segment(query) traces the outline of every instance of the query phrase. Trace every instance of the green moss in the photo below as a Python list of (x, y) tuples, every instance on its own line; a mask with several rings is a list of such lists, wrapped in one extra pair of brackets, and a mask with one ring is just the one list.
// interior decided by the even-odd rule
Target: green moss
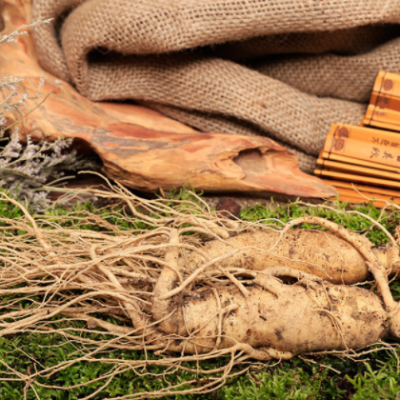
[[(361, 361), (343, 360), (333, 356), (298, 358), (278, 363), (274, 366), (270, 363), (261, 368), (255, 366), (246, 373), (226, 380), (225, 385), (210, 394), (198, 395), (173, 395), (169, 399), (224, 399), (228, 400), (257, 399), (380, 399), (400, 399), (400, 390), (396, 354), (384, 349), (365, 355)], [(124, 350), (105, 351), (93, 355), (90, 360), (79, 359), (95, 347), (84, 346), (57, 333), (38, 333), (33, 330), (22, 335), (0, 337), (0, 400), (39, 399), (45, 400), (56, 399), (69, 400), (82, 399), (100, 389), (107, 379), (107, 374), (112, 373), (116, 366), (107, 359), (134, 360), (144, 359), (144, 353)], [(347, 205), (337, 203), (337, 212), (321, 207), (311, 207), (298, 204), (286, 205), (272, 204), (269, 208), (259, 205), (241, 210), (241, 218), (248, 221), (276, 218), (284, 222), (303, 215), (316, 215), (329, 219), (358, 232), (368, 232), (367, 236), (375, 244), (385, 243), (388, 238), (367, 219), (361, 215), (341, 212), (345, 211)], [(172, 384), (182, 383), (180, 390), (196, 386), (203, 382), (210, 382), (210, 376), (181, 371), (163, 377), (164, 367), (149, 366), (148, 370), (153, 376), (141, 376), (142, 370), (135, 371), (128, 369), (116, 375), (108, 386), (94, 395), (94, 400), (126, 396), (134, 393), (158, 390)], [(83, 204), (70, 211), (58, 206), (46, 212), (47, 217), (59, 221), (58, 216), (64, 216), (63, 226), (74, 229), (107, 230), (99, 221), (106, 221), (124, 230), (147, 228), (144, 223), (136, 224), (130, 222), (125, 210), (119, 206), (97, 209), (91, 204)], [(84, 323), (77, 321), (73, 323), (64, 321), (62, 317), (54, 317), (51, 327), (56, 330), (67, 329), (69, 333), (94, 340), (108, 339), (104, 333), (93, 334), (84, 331)], [(70, 361), (74, 362), (55, 373), (38, 379), (39, 385), (35, 385), (24, 394), (25, 383), (15, 379), (21, 374), (55, 366)], [(381, 222), (392, 234), (399, 222), (400, 212), (396, 211), (381, 215)], [(20, 209), (5, 202), (0, 202), (0, 226), (2, 217), (13, 218), (23, 217)], [(382, 213), (371, 205), (356, 208), (376, 221)], [(225, 364), (230, 357), (200, 363), (201, 369), (213, 369)], [(194, 200), (201, 205), (187, 190), (167, 194), (171, 199)], [(400, 283), (395, 282), (390, 285), (395, 298), (400, 299)], [(88, 211), (101, 218), (82, 224), (82, 218), (87, 216)], [(27, 301), (20, 296), (19, 305), (25, 308), (31, 306), (31, 301)], [(74, 389), (66, 391), (51, 386), (65, 387), (74, 385)], [(195, 362), (184, 364), (196, 369)], [(85, 383), (104, 376), (98, 381), (85, 385)], [(109, 318), (108, 321), (118, 324), (117, 320)], [(148, 358), (156, 358), (150, 352)], [(17, 301), (19, 297), (12, 296)]]

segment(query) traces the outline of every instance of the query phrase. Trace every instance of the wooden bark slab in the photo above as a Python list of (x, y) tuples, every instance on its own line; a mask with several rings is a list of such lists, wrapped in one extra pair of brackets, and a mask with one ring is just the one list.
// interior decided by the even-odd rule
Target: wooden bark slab
[[(34, 93), (38, 87), (40, 76), (44, 72), (46, 82), (42, 90), (43, 95), (50, 94), (46, 101), (19, 123), (21, 133), (39, 139), (53, 140), (60, 136), (75, 138), (77, 145), (95, 151), (103, 161), (105, 174), (129, 187), (144, 191), (153, 191), (159, 188), (169, 189), (190, 184), (195, 188), (211, 192), (241, 192), (261, 195), (272, 192), (294, 196), (323, 198), (335, 196), (336, 190), (315, 177), (305, 174), (299, 170), (296, 156), (268, 138), (217, 133), (200, 133), (180, 123), (151, 110), (142, 107), (126, 104), (94, 103), (80, 96), (72, 86), (43, 71), (37, 61), (33, 44), (29, 37), (20, 37), (17, 43), (3, 44), (0, 48), (0, 76), (9, 75), (25, 79), (21, 85), (24, 92)], [(30, 0), (4, 0), (3, 16), (6, 27), (4, 33), (9, 33), (21, 25), (30, 22)], [(22, 116), (10, 112), (7, 116), (10, 123)]]

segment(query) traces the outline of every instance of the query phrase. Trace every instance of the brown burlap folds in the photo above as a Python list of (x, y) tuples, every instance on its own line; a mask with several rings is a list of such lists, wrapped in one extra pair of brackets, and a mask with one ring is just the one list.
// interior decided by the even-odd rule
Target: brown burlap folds
[(35, 26), (34, 38), (40, 61), (43, 67), (57, 76), (74, 84), (80, 93), (92, 100), (133, 99), (201, 130), (267, 135), (296, 152), (303, 170), (311, 171), (332, 122), (357, 124), (365, 110), (375, 77), (381, 68), (400, 74), (400, 40), (397, 36), (400, 17), (399, 0), (85, 0), (34, 0), (32, 20), (54, 18), (54, 24)]

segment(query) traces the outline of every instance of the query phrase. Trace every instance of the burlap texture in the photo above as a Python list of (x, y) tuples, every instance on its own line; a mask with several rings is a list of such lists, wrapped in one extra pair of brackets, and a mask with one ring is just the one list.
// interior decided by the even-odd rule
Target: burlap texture
[(365, 110), (375, 77), (381, 68), (400, 73), (400, 42), (397, 38), (400, 9), (398, 0), (135, 0), (34, 0), (32, 20), (55, 18), (53, 25), (37, 25), (34, 30), (34, 40), (42, 66), (57, 76), (74, 84), (80, 93), (93, 100), (133, 99), (201, 130), (268, 135), (297, 153), (303, 170), (311, 171), (332, 122), (356, 124)]

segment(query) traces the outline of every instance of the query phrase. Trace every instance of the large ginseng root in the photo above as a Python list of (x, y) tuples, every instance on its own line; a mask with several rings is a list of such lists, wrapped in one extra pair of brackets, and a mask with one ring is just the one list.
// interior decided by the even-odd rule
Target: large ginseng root
[[(246, 272), (254, 277), (253, 286), (244, 287), (240, 282), (237, 287), (216, 286), (202, 293), (200, 297), (185, 296), (182, 289), (196, 276), (196, 272), (176, 288), (183, 269), (178, 267), (178, 247), (171, 247), (166, 254), (167, 265), (163, 269), (154, 290), (154, 297), (152, 315), (154, 321), (161, 321), (157, 327), (162, 333), (170, 338), (175, 336), (171, 350), (178, 350), (188, 353), (207, 353), (213, 350), (230, 348), (244, 351), (249, 357), (261, 360), (274, 358), (287, 359), (299, 354), (326, 351), (353, 351), (373, 345), (386, 336), (399, 337), (397, 304), (392, 299), (387, 282), (383, 279), (378, 260), (370, 250), (366, 250), (372, 263), (367, 261), (380, 286), (387, 311), (385, 309), (379, 296), (365, 289), (343, 285), (335, 285), (314, 276), (285, 267), (271, 268), (261, 272)], [(279, 280), (277, 276), (288, 276), (299, 279), (296, 285), (286, 285)], [(179, 236), (175, 235), (170, 242), (179, 246)]]
[[(205, 243), (203, 250), (212, 258), (219, 257), (230, 252), (234, 248), (242, 250), (229, 258), (225, 258), (217, 264), (223, 267), (232, 267), (259, 270), (279, 266), (288, 267), (314, 275), (334, 283), (352, 284), (364, 281), (368, 275), (368, 269), (365, 256), (360, 253), (351, 242), (351, 238), (356, 239), (367, 249), (371, 249), (388, 273), (398, 273), (400, 269), (400, 258), (398, 246), (393, 243), (381, 246), (375, 246), (366, 238), (329, 221), (318, 217), (308, 216), (290, 222), (282, 232), (269, 229), (257, 230), (251, 230), (230, 238), (226, 241), (214, 240)], [(193, 252), (186, 255), (182, 262), (191, 270), (195, 270), (204, 260), (200, 254)], [(304, 229), (288, 229), (303, 222), (321, 225), (331, 231), (327, 231)]]

